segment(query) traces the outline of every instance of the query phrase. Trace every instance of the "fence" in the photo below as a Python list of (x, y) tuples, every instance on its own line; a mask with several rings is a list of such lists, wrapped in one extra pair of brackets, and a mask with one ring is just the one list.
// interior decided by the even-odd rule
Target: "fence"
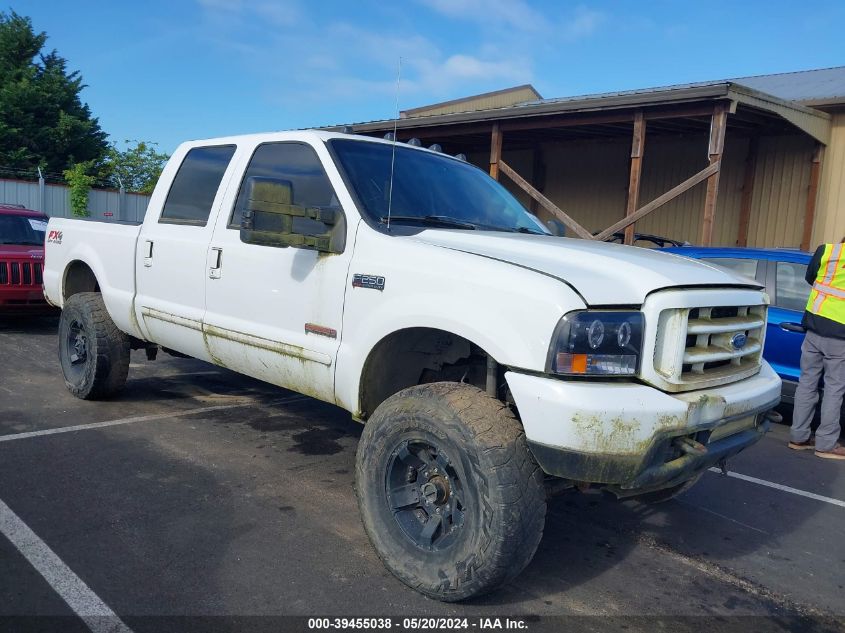
[[(0, 179), (0, 203), (24, 205), (28, 209), (43, 211), (49, 216), (68, 217), (72, 216), (69, 188), (63, 185), (47, 184), (42, 178), (37, 182), (21, 180)], [(104, 220), (117, 220), (139, 222), (143, 221), (150, 196), (111, 189), (92, 189), (89, 194), (88, 209), (91, 217)]]

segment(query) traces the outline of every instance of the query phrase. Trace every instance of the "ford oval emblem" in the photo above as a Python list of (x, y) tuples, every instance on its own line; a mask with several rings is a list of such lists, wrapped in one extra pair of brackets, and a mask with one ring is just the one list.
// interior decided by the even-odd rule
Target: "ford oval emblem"
[(747, 342), (747, 335), (744, 333), (736, 333), (730, 340), (731, 345), (735, 350), (739, 350), (743, 348)]

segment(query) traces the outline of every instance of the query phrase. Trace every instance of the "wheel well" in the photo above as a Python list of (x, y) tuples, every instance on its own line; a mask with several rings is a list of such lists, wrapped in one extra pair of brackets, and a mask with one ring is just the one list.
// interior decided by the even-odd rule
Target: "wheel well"
[(481, 348), (462, 337), (443, 330), (428, 328), (409, 328), (394, 332), (383, 339), (372, 349), (364, 365), (359, 392), (359, 418), (366, 419), (382, 401), (402, 389), (420, 384), (442, 381), (464, 382), (485, 389), (487, 353)]
[(94, 273), (88, 265), (81, 261), (75, 260), (66, 269), (63, 287), (63, 299), (66, 301), (69, 297), (82, 292), (99, 292), (100, 288)]

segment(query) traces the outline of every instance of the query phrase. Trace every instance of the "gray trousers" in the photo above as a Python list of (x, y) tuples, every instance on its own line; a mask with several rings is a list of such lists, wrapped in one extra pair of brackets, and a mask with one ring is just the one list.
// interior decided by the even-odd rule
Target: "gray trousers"
[(807, 331), (802, 347), (799, 382), (796, 389), (792, 423), (790, 435), (792, 441), (803, 442), (809, 439), (811, 432), (811, 424), (819, 397), (819, 382), (824, 372), (824, 393), (820, 409), (820, 425), (816, 432), (815, 440), (816, 450), (829, 451), (835, 447), (840, 435), (840, 414), (845, 388), (845, 340), (821, 336), (811, 331)]

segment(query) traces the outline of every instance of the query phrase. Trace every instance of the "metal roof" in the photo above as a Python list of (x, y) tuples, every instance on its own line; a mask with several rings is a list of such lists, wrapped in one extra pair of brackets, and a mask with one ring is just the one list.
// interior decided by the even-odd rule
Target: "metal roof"
[[(468, 112), (415, 117), (411, 118), (360, 123), (349, 126), (357, 133), (374, 133), (391, 130), (395, 125), (398, 130), (476, 122), (513, 120), (546, 115), (595, 112), (706, 101), (730, 100), (732, 110), (739, 104), (779, 116), (822, 143), (828, 144), (830, 133), (830, 115), (821, 111), (801, 105), (732, 81), (713, 81), (645, 89), (531, 101), (511, 106)], [(327, 129), (340, 129), (344, 126), (332, 126)]]
[(737, 78), (732, 80), (747, 87), (776, 96), (782, 99), (798, 102), (807, 105), (824, 105), (845, 104), (845, 66), (830, 68), (755, 76)]

